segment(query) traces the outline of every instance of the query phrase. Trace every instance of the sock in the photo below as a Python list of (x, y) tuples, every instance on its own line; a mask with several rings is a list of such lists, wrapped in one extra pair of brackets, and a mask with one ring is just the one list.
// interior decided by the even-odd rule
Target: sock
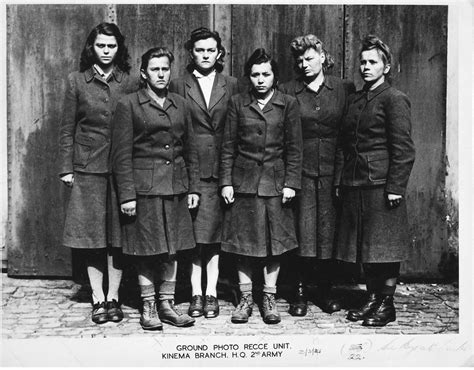
[(163, 281), (160, 286), (159, 291), (159, 300), (173, 300), (174, 298), (175, 293), (176, 281)]
[(276, 286), (270, 286), (264, 285), (263, 288), (263, 293), (272, 294), (276, 294), (277, 288)]
[(252, 294), (252, 283), (239, 283), (239, 288), (242, 295)]
[(150, 284), (152, 285), (140, 285), (141, 297), (144, 301), (150, 300), (154, 300), (155, 298), (155, 290), (154, 285)]

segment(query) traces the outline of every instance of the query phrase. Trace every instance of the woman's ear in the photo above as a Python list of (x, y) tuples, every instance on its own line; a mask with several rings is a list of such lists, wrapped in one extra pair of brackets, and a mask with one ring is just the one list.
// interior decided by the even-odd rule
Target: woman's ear
[(144, 70), (142, 68), (140, 71), (141, 76), (143, 80), (147, 80), (147, 76)]
[(383, 73), (386, 74), (390, 71), (391, 66), (390, 64), (386, 64), (384, 67), (384, 69)]

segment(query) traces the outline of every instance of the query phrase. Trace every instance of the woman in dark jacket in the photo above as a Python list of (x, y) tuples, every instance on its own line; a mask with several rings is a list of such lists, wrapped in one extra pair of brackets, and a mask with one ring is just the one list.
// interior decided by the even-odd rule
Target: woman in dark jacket
[[(167, 48), (159, 47), (148, 50), (142, 57), (141, 67), (142, 89), (121, 99), (113, 119), (114, 124), (112, 156), (113, 171), (117, 184), (121, 210), (126, 216), (122, 222), (123, 252), (134, 257), (138, 273), (138, 280), (143, 301), (143, 309), (140, 322), (144, 330), (162, 329), (161, 321), (177, 326), (187, 326), (194, 324), (194, 319), (180, 312), (174, 305), (177, 265), (176, 255), (178, 251), (192, 248), (195, 242), (193, 236), (191, 215), (188, 210), (196, 207), (199, 201), (198, 180), (198, 160), (189, 108), (186, 102), (181, 96), (167, 91), (171, 72), (171, 65), (174, 59), (173, 54)], [(158, 267), (161, 271), (162, 282), (159, 288), (158, 309), (155, 298), (154, 272)]]
[[(237, 79), (222, 74), (224, 57), (226, 52), (218, 32), (203, 28), (198, 28), (192, 32), (185, 46), (189, 53), (191, 62), (187, 67), (186, 75), (170, 82), (170, 91), (177, 93), (186, 99), (190, 106), (193, 125), (199, 157), (200, 175), (200, 205), (192, 211), (194, 232), (197, 245), (192, 251), (191, 275), (192, 297), (188, 312), (191, 317), (198, 317), (203, 315), (207, 318), (217, 317), (219, 313), (219, 307), (217, 297), (217, 284), (219, 273), (219, 254), (222, 231), (223, 208), (218, 186), (218, 173), (220, 150), (227, 110), (228, 102), (231, 96), (237, 93)], [(207, 284), (205, 290), (205, 299), (202, 290), (202, 271), (203, 261), (207, 277)]]
[(360, 73), (365, 83), (364, 88), (350, 97), (348, 109), (342, 126), (338, 150), (342, 152), (344, 158), (343, 165), (337, 169), (337, 182), (339, 195), (342, 199), (342, 212), (337, 247), (337, 259), (349, 262), (362, 262), (364, 270), (369, 297), (364, 306), (357, 310), (349, 311), (347, 318), (352, 321), (363, 320), (364, 326), (383, 326), (396, 319), (393, 301), (400, 264), (407, 256), (409, 243), (406, 203), (404, 197), (411, 170), (415, 159), (415, 150), (411, 135), (410, 101), (405, 94), (390, 86), (387, 81), (391, 66), (391, 55), (388, 46), (375, 36), (369, 35), (363, 41), (360, 57)]
[(251, 91), (232, 97), (230, 101), (221, 154), (220, 183), (224, 200), (230, 206), (226, 211), (223, 232), (222, 251), (238, 254), (237, 266), (241, 296), (239, 305), (232, 314), (232, 323), (246, 323), (253, 307), (251, 257), (263, 258), (264, 285), (263, 290), (263, 321), (268, 324), (278, 323), (280, 318), (275, 301), (276, 285), (280, 267), (280, 255), (297, 247), (297, 242), (294, 227), (292, 200), (301, 183), (301, 125), (298, 106), (295, 98), (275, 90), (278, 77), (277, 63), (262, 49), (257, 49), (245, 64), (245, 75), (251, 80)]
[[(297, 275), (295, 300), (290, 304), (289, 313), (294, 316), (305, 316), (307, 312), (307, 298), (306, 283), (311, 280), (315, 280), (318, 286), (318, 294), (316, 302), (324, 312), (332, 313), (340, 310), (340, 303), (330, 295), (332, 279), (336, 267), (333, 262), (334, 254), (334, 242), (336, 218), (336, 210), (333, 193), (333, 183), (337, 135), (341, 125), (348, 94), (355, 89), (353, 84), (325, 73), (335, 65), (331, 56), (324, 48), (322, 43), (315, 35), (298, 36), (291, 42), (290, 47), (295, 63), (295, 69), (299, 75), (296, 79), (282, 85), (280, 91), (296, 97), (300, 107), (303, 137), (303, 158), (301, 191), (297, 199), (297, 233), (299, 245), (291, 265), (292, 274)], [(312, 276), (316, 273), (316, 279)]]
[[(81, 55), (80, 70), (69, 75), (60, 134), (59, 147), (60, 177), (65, 184), (72, 188), (69, 202), (67, 206), (63, 237), (63, 244), (69, 247), (84, 250), (88, 276), (92, 291), (92, 322), (103, 323), (109, 321), (120, 322), (124, 316), (120, 308), (118, 293), (122, 274), (119, 243), (112, 243), (107, 233), (113, 212), (118, 212), (115, 193), (109, 182), (109, 157), (111, 137), (111, 118), (116, 106), (118, 99), (137, 89), (136, 80), (129, 77), (130, 66), (128, 62), (129, 55), (119, 28), (115, 24), (101, 23), (90, 32)], [(103, 275), (108, 274), (108, 290), (106, 295), (103, 290)]]

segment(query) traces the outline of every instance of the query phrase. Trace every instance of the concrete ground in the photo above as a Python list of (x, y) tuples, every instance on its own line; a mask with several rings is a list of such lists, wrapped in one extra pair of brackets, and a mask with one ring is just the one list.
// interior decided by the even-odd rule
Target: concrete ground
[[(230, 317), (236, 298), (235, 288), (223, 286), (219, 286), (220, 317), (212, 319), (198, 318), (194, 326), (186, 328), (178, 328), (165, 324), (163, 331), (151, 332), (142, 330), (139, 323), (139, 296), (136, 288), (129, 288), (122, 306), (125, 316), (123, 322), (97, 325), (91, 321), (90, 291), (88, 286), (79, 284), (70, 280), (24, 279), (11, 278), (2, 273), (2, 339), (19, 339), (49, 337), (94, 338), (133, 336), (179, 336), (234, 335), (325, 334), (455, 334), (459, 332), (458, 297), (458, 289), (456, 285), (448, 284), (407, 284), (399, 285), (394, 299), (397, 310), (397, 320), (382, 328), (366, 328), (344, 319), (348, 308), (357, 307), (364, 298), (365, 285), (336, 286), (335, 293), (342, 299), (343, 310), (330, 315), (323, 312), (311, 302), (308, 315), (304, 317), (292, 317), (287, 312), (289, 303), (282, 297), (289, 296), (283, 291), (277, 301), (282, 320), (278, 325), (265, 325), (256, 306), (248, 324), (231, 324)], [(177, 306), (184, 311), (187, 311), (189, 291), (182, 289), (176, 294)]]

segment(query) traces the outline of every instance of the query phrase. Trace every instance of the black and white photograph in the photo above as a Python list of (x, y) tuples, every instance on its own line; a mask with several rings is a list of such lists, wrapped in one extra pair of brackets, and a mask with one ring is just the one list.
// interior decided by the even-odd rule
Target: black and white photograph
[(162, 0), (144, 3), (107, 2), (5, 2), (0, 4), (1, 52), (0, 166), (1, 334), (1, 367), (193, 367), (474, 366), (473, 333), (473, 141), (473, 1), (363, 2), (167, 2)]

